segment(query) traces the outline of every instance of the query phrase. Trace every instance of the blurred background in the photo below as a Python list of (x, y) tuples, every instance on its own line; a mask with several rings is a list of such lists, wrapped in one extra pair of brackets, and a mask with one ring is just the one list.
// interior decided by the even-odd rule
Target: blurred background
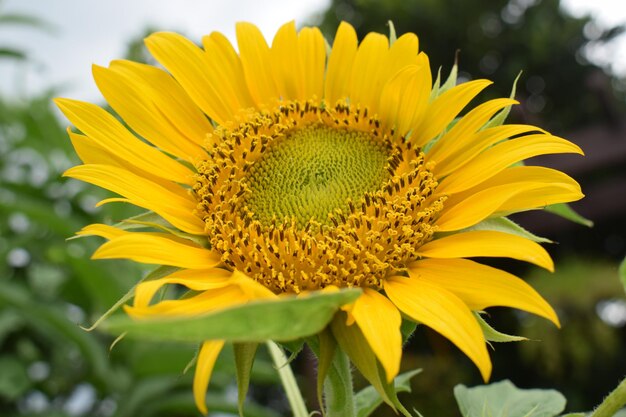
[[(112, 338), (77, 326), (92, 324), (148, 270), (127, 262), (89, 260), (97, 239), (65, 241), (84, 225), (95, 222), (114, 222), (135, 213), (124, 205), (93, 206), (106, 194), (95, 187), (59, 177), (64, 170), (78, 163), (65, 133), (66, 124), (49, 100), (60, 95), (104, 104), (91, 79), (91, 63), (106, 65), (110, 60), (123, 57), (150, 62), (141, 39), (153, 30), (174, 30), (198, 41), (203, 34), (217, 29), (234, 40), (234, 23), (240, 19), (255, 22), (270, 40), (278, 26), (294, 17), (299, 25), (319, 24), (331, 43), (339, 20), (352, 22), (361, 38), (369, 31), (389, 32), (387, 21), (392, 20), (399, 34), (410, 31), (420, 36), (420, 48), (429, 54), (433, 71), (446, 76), (456, 58), (462, 80), (488, 77), (496, 82), (479, 99), (509, 95), (515, 77), (523, 70), (515, 96), (522, 103), (514, 108), (509, 122), (536, 124), (581, 145), (587, 157), (544, 157), (530, 162), (559, 168), (580, 181), (587, 198), (571, 207), (595, 224), (591, 229), (582, 218), (570, 223), (550, 213), (523, 213), (514, 218), (525, 227), (556, 242), (547, 248), (555, 257), (557, 272), (551, 275), (518, 263), (498, 264), (530, 281), (556, 308), (563, 325), (560, 330), (534, 317), (503, 309), (492, 309), (490, 321), (499, 330), (528, 337), (528, 342), (497, 345), (492, 354), (494, 365), (493, 381), (508, 378), (520, 387), (556, 388), (567, 396), (569, 411), (590, 410), (626, 373), (626, 302), (616, 269), (626, 250), (626, 37), (623, 33), (626, 11), (622, 1), (532, 0), (311, 0), (295, 2), (216, 1), (112, 0), (105, 2), (0, 0), (0, 416), (197, 416), (190, 390), (192, 372), (183, 373), (196, 347), (124, 340), (111, 349)], [(447, 341), (432, 332), (420, 328), (405, 348), (404, 367), (425, 369), (413, 382), (413, 394), (401, 394), (402, 401), (428, 416), (459, 416), (451, 393), (455, 384), (475, 385), (481, 383), (477, 369)], [(289, 416), (275, 372), (263, 351), (256, 363), (246, 416)], [(213, 379), (208, 399), (212, 416), (236, 415), (236, 390), (230, 351), (226, 350)], [(305, 352), (293, 363), (312, 410), (315, 403), (314, 360)], [(390, 410), (380, 409), (375, 416), (394, 416)]]

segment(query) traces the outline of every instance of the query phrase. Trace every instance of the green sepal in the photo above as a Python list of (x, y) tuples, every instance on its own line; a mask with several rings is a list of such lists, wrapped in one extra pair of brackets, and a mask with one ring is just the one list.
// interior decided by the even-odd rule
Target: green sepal
[(440, 88), (441, 80), (441, 68), (440, 66), (437, 72), (437, 76), (433, 84), (429, 98), (429, 102), (431, 102), (438, 96)]
[[(495, 116), (483, 126), (481, 130), (487, 129), (493, 127), (499, 126), (503, 124), (508, 116), (512, 107), (511, 104), (503, 109)], [(521, 70), (517, 76), (514, 80), (509, 98), (511, 99), (515, 99), (516, 91), (517, 84), (522, 74)]]
[(340, 347), (349, 357), (352, 362), (355, 366), (374, 388), (378, 393), (383, 401), (389, 405), (394, 411), (398, 411), (405, 416), (412, 417), (409, 413), (398, 400), (394, 386), (387, 382), (385, 373), (364, 336), (356, 324), (350, 325), (345, 325), (347, 316), (344, 312), (339, 312), (335, 317), (331, 323), (332, 332)]
[[(357, 393), (355, 397), (357, 412), (357, 417), (369, 417), (383, 402), (383, 401), (379, 394), (372, 386), (368, 386)], [(422, 371), (421, 368), (398, 375), (394, 380), (395, 392), (411, 392), (410, 381), (411, 379)]]
[(489, 342), (499, 342), (497, 343), (515, 342), (528, 340), (527, 338), (519, 336), (505, 334), (496, 330), (483, 319), (480, 313), (477, 312), (473, 312), (486, 340)]
[(160, 266), (151, 272), (145, 277), (142, 279), (130, 289), (116, 302), (89, 327), (79, 326), (84, 330), (89, 332), (95, 329), (104, 321), (134, 296), (135, 290), (140, 283), (144, 281), (148, 281), (161, 278), (171, 274), (180, 268), (169, 266)]
[(397, 40), (397, 36), (396, 32), (395, 27), (392, 20), (388, 20), (389, 32), (389, 45), (391, 46)]
[(288, 361), (290, 364), (304, 348), (304, 339), (298, 339), (296, 340), (288, 341), (284, 341), (279, 343), (284, 349), (288, 350), (290, 354)]
[(326, 57), (330, 57), (332, 51), (332, 47), (326, 38), (324, 36), (324, 41)]
[(509, 417), (556, 417), (565, 409), (566, 401), (562, 394), (554, 390), (530, 389), (519, 389), (507, 379), (496, 383), (468, 388), (463, 385), (457, 385), (454, 389), (454, 394), (463, 417), (505, 416)]
[(258, 343), (235, 343), (233, 346), (236, 371), (236, 375), (238, 390), (238, 409), (240, 417), (244, 417), (243, 408), (246, 396), (249, 388), (251, 372), (258, 346)]
[(437, 95), (438, 96), (446, 92), (452, 88), (457, 85), (458, 70), (458, 66), (457, 57), (455, 57), (455, 61), (453, 66), (448, 77), (444, 83), (438, 90)]
[(362, 292), (356, 288), (329, 293), (315, 293), (305, 297), (287, 297), (279, 299), (252, 301), (246, 304), (192, 317), (181, 317), (133, 320), (126, 316), (113, 317), (105, 323), (104, 328), (109, 332), (117, 334), (127, 331), (128, 337), (155, 340), (165, 340), (187, 342), (201, 342), (205, 340), (219, 339), (234, 342), (261, 342), (269, 340), (285, 341), (294, 340), (315, 334), (324, 329), (340, 306), (354, 302)]
[(513, 221), (505, 217), (500, 217), (494, 218), (487, 219), (471, 227), (464, 229), (460, 232), (479, 230), (494, 231), (503, 232), (525, 238), (538, 243), (553, 243), (551, 240), (535, 235)]
[(326, 415), (323, 396), (324, 390), (324, 385), (333, 361), (336, 350), (337, 343), (330, 330), (327, 328), (318, 334), (319, 347), (317, 373), (317, 382), (316, 380), (318, 402), (324, 416)]
[(386, 382), (381, 376), (378, 370), (378, 365), (376, 357), (362, 333), (356, 324), (350, 326), (346, 325), (347, 314), (343, 313), (338, 313), (331, 323), (332, 332), (340, 347), (349, 357), (351, 361), (361, 373), (376, 390), (379, 394), (384, 402), (391, 406), (395, 410), (394, 404), (388, 394), (388, 390), (385, 386)]
[(407, 319), (403, 318), (402, 320), (400, 329), (402, 337), (402, 341), (403, 345), (407, 343), (410, 338), (413, 334), (417, 327), (418, 323), (412, 320)]
[(571, 206), (566, 203), (558, 203), (546, 207), (545, 210), (549, 212), (557, 215), (578, 224), (583, 225), (589, 227), (593, 227), (593, 221), (585, 218), (579, 214), (574, 211)]
[[(307, 339), (307, 344), (318, 359), (318, 398), (319, 404), (322, 410), (322, 415), (330, 417), (356, 417), (356, 412), (354, 400), (354, 396), (350, 361), (346, 353), (340, 349), (337, 349), (337, 343), (329, 326), (315, 337), (311, 337)], [(322, 360), (322, 343), (326, 344), (324, 357)], [(319, 379), (323, 377), (321, 391), (319, 385)], [(320, 398), (323, 394), (325, 398)]]

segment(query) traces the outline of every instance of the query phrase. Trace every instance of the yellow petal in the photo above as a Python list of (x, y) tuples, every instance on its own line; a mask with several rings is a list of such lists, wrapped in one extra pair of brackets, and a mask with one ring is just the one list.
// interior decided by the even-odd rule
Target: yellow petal
[(111, 63), (110, 68), (124, 75), (136, 85), (141, 87), (146, 99), (153, 103), (165, 119), (174, 126), (190, 141), (199, 147), (205, 146), (207, 134), (213, 131), (213, 127), (203, 112), (193, 101), (180, 85), (170, 74), (154, 66), (123, 60), (116, 60)]
[(430, 70), (427, 62), (421, 66), (415, 65), (406, 66), (387, 82), (381, 93), (379, 108), (379, 112), (382, 122), (389, 126), (395, 126), (396, 130), (399, 135), (404, 135), (415, 126), (416, 123), (422, 118), (427, 107), (432, 82)]
[(298, 52), (300, 65), (302, 69), (301, 88), (301, 99), (309, 99), (316, 97), (318, 100), (322, 98), (323, 92), (324, 75), (326, 64), (325, 42), (321, 32), (317, 27), (311, 28), (302, 28), (298, 35)]
[(88, 236), (93, 235), (105, 238), (105, 239), (109, 240), (130, 233), (126, 231), (113, 226), (108, 225), (104, 224), (92, 224), (82, 228), (76, 235), (81, 236)]
[(426, 281), (399, 277), (393, 277), (385, 280), (384, 290), (390, 299), (401, 311), (412, 319), (433, 329), (451, 341), (473, 361), (479, 369), (485, 381), (489, 379), (492, 367), (482, 330), (467, 305), (455, 295), (443, 288)]
[(388, 44), (388, 40), (386, 36), (377, 33), (371, 32), (364, 38), (357, 51), (352, 68), (351, 76), (349, 80), (350, 84), (349, 96), (351, 105), (365, 107), (370, 109), (374, 113), (378, 104), (383, 78), (384, 68), (387, 64)]
[(575, 153), (582, 154), (582, 150), (576, 145), (564, 139), (553, 136), (541, 134), (536, 134), (510, 140), (500, 143), (485, 151), (461, 168), (453, 172), (447, 177), (441, 181), (437, 191), (446, 194), (452, 194), (473, 187), (490, 178), (516, 162), (538, 155), (560, 153)]
[(469, 162), (486, 149), (503, 140), (526, 133), (541, 131), (544, 133), (541, 129), (528, 125), (501, 125), (480, 131), (472, 135), (465, 143), (461, 143), (450, 155), (442, 159), (441, 158), (433, 159), (436, 163), (433, 171), (437, 177), (441, 178), (460, 168)]
[(531, 189), (516, 195), (512, 198), (500, 206), (493, 216), (499, 216), (534, 209), (542, 209), (550, 205), (575, 201), (582, 199), (585, 196), (580, 191), (561, 184), (547, 185)]
[(135, 319), (144, 319), (177, 318), (199, 316), (228, 308), (234, 306), (244, 305), (250, 301), (237, 285), (228, 285), (208, 290), (187, 298), (165, 300), (149, 306), (124, 306), (125, 312)]
[(414, 279), (427, 281), (434, 285), (439, 286), (455, 294), (473, 310), (479, 311), (491, 306), (503, 306), (516, 308), (539, 315), (550, 320), (558, 326), (559, 322), (557, 315), (547, 302), (529, 285), (519, 278), (504, 271), (464, 259), (425, 259), (412, 263), (409, 267), (409, 276)]
[(206, 405), (206, 393), (211, 375), (218, 356), (224, 345), (224, 341), (220, 340), (205, 341), (201, 347), (198, 355), (193, 384), (193, 389), (194, 399), (197, 407), (204, 416), (209, 412)]
[(476, 107), (458, 121), (453, 128), (434, 144), (428, 153), (429, 157), (436, 161), (442, 160), (465, 147), (473, 142), (473, 134), (488, 122), (494, 114), (505, 107), (519, 103), (515, 100), (503, 98), (488, 101)]
[(416, 64), (416, 60), (418, 55), (419, 45), (419, 41), (416, 35), (412, 33), (406, 33), (397, 38), (396, 40), (389, 48), (388, 59), (383, 72), (383, 83), (396, 74), (400, 70), (406, 66)]
[(464, 198), (477, 192), (483, 189), (490, 188), (512, 183), (525, 183), (529, 182), (550, 185), (556, 184), (576, 190), (580, 191), (580, 185), (572, 178), (563, 172), (550, 168), (538, 166), (514, 166), (506, 169), (489, 179), (482, 182), (478, 186), (453, 196), (446, 201), (460, 197)]
[(192, 290), (197, 291), (202, 291), (219, 288), (229, 285), (233, 282), (232, 272), (218, 268), (213, 268), (209, 269), (191, 270), (189, 269), (177, 271), (163, 278), (154, 280), (144, 281), (138, 284), (135, 290), (134, 303), (134, 307), (147, 307), (158, 290), (165, 285), (172, 284), (176, 284), (183, 285)]
[(249, 90), (258, 107), (262, 107), (271, 103), (274, 99), (278, 98), (278, 91), (274, 82), (274, 78), (272, 72), (270, 50), (262, 34), (258, 28), (252, 24), (245, 22), (239, 22), (236, 26), (236, 33), (242, 65)]
[(106, 204), (113, 203), (123, 203), (132, 204), (132, 203), (129, 199), (123, 198), (118, 198), (109, 198), (101, 200), (95, 204), (95, 207), (100, 207)]
[(192, 234), (204, 234), (204, 223), (200, 218), (193, 214), (197, 203), (194, 198), (181, 188), (179, 192), (174, 192), (159, 185), (145, 178), (123, 169), (104, 165), (84, 165), (71, 168), (63, 175), (88, 182), (109, 190), (128, 198), (133, 204), (155, 212), (179, 229)]
[(301, 91), (302, 75), (299, 60), (293, 57), (298, 55), (298, 36), (294, 20), (290, 21), (279, 28), (273, 39), (271, 49), (271, 63), (275, 81), (282, 100), (290, 100), (301, 99)]
[(356, 300), (350, 313), (354, 318), (370, 346), (385, 370), (388, 383), (393, 380), (399, 371), (402, 353), (402, 339), (400, 331), (401, 317), (397, 308), (384, 296), (377, 291), (366, 288), (361, 296)]
[(542, 267), (550, 271), (554, 270), (553, 261), (543, 247), (533, 241), (511, 234), (493, 231), (471, 231), (455, 234), (436, 239), (422, 246), (418, 250), (419, 255), (429, 258), (454, 258), (477, 257), (506, 257), (526, 261)]
[(166, 32), (159, 32), (151, 35), (145, 40), (145, 44), (152, 55), (170, 72), (196, 104), (211, 118), (221, 124), (233, 119), (240, 107), (236, 96), (230, 86), (221, 79), (211, 67), (210, 61), (206, 54), (192, 42), (179, 34)]
[(98, 87), (109, 104), (134, 131), (157, 147), (177, 157), (193, 163), (198, 159), (206, 155), (203, 149), (188, 139), (164, 116), (159, 109), (150, 99), (150, 90), (154, 87), (139, 84), (131, 78), (127, 77), (124, 71), (117, 71), (115, 66), (110, 69), (93, 65), (93, 75)]
[(141, 141), (132, 134), (118, 121), (110, 114), (103, 109), (93, 104), (67, 99), (59, 99), (54, 101), (68, 119), (80, 130), (99, 145), (129, 165), (134, 166), (155, 176), (180, 183), (189, 185), (193, 184), (193, 172), (188, 168), (164, 154), (157, 149)]
[(143, 233), (129, 233), (129, 234), (114, 238), (100, 247), (93, 255), (93, 259), (129, 259), (137, 262), (151, 264), (176, 266), (191, 269), (210, 269), (221, 263), (221, 255), (208, 249), (198, 247), (190, 243), (188, 244), (159, 234)]
[(338, 28), (328, 62), (328, 67), (325, 82), (325, 90), (324, 97), (329, 105), (334, 106), (336, 102), (345, 98), (349, 95), (349, 82), (354, 60), (356, 54), (358, 42), (356, 33), (353, 27), (347, 22), (341, 22)]
[(251, 95), (246, 83), (241, 60), (229, 40), (222, 34), (218, 32), (213, 32), (209, 35), (203, 37), (202, 42), (204, 49), (205, 55), (208, 59), (211, 70), (220, 81), (220, 86), (225, 86), (230, 90), (231, 105), (235, 105), (241, 108), (251, 108), (255, 106)]
[[(111, 153), (93, 140), (86, 136), (72, 132), (69, 127), (67, 131), (76, 153), (81, 160), (86, 164), (107, 165), (127, 170), (168, 190), (184, 198), (188, 196), (187, 191), (182, 188), (177, 184), (151, 174), (138, 168), (128, 164)], [(100, 202), (95, 206), (98, 207), (108, 202), (119, 201), (124, 199), (107, 199)]]
[(412, 137), (412, 142), (417, 146), (423, 146), (442, 132), (454, 119), (465, 106), (482, 90), (493, 82), (486, 80), (475, 80), (464, 83), (452, 88), (439, 96), (428, 108), (426, 113), (420, 125), (416, 127)]
[(475, 191), (471, 194), (465, 195), (463, 199), (452, 202), (446, 201), (440, 217), (437, 221), (438, 231), (442, 232), (460, 230), (475, 225), (495, 213), (509, 210), (520, 211), (552, 204), (576, 200), (582, 198), (580, 191), (563, 185), (532, 182), (513, 182)]
[(202, 44), (210, 62), (214, 63), (214, 68), (224, 82), (232, 88), (233, 94), (238, 99), (239, 105), (245, 108), (254, 107), (254, 101), (247, 86), (242, 64), (239, 56), (226, 36), (218, 32), (212, 32), (211, 34), (202, 38)]

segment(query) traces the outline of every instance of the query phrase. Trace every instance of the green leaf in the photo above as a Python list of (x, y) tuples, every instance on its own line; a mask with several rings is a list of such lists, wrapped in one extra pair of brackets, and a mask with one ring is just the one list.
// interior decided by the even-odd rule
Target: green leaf
[(26, 54), (22, 51), (16, 49), (3, 47), (0, 47), (0, 58), (8, 58), (18, 60), (24, 60), (27, 58)]
[(618, 272), (619, 274), (619, 278), (622, 282), (623, 287), (624, 285), (624, 291), (626, 291), (626, 258), (624, 258), (624, 259), (620, 265), (619, 264), (619, 268)]
[(305, 297), (297, 298), (293, 297), (267, 301), (256, 301), (204, 315), (189, 317), (164, 318), (135, 321), (126, 316), (114, 317), (104, 323), (103, 328), (112, 333), (118, 334), (128, 331), (128, 337), (156, 340), (168, 340), (186, 342), (199, 342), (212, 339), (221, 339), (234, 342), (260, 342), (268, 340), (293, 340), (318, 333), (328, 324), (339, 307), (355, 300), (361, 294), (361, 290), (351, 289), (330, 293), (316, 293)]
[(463, 417), (553, 417), (558, 415), (565, 409), (566, 401), (562, 394), (554, 390), (528, 389), (520, 389), (507, 380), (496, 383), (469, 388), (463, 385), (457, 385), (454, 389), (454, 394)]
[(496, 330), (492, 327), (483, 319), (479, 313), (473, 312), (480, 326), (485, 338), (489, 342), (513, 342), (529, 340), (527, 338), (519, 336), (505, 334)]
[[(498, 113), (497, 115), (484, 125), (482, 129), (485, 129), (502, 125), (505, 121), (509, 114), (512, 106), (507, 106)], [(514, 81), (509, 98), (515, 99), (516, 91), (516, 87), (519, 79), (523, 73), (520, 71)]]
[[(587, 414), (583, 412), (579, 412), (577, 413), (571, 413), (565, 414), (559, 417), (585, 417), (586, 415)], [(622, 416), (617, 415), (613, 417), (624, 417)]]
[(579, 224), (589, 227), (593, 227), (593, 222), (585, 218), (574, 211), (568, 204), (564, 203), (559, 203), (557, 204), (550, 205), (545, 208), (546, 212), (547, 211), (557, 215), (573, 222)]
[(463, 231), (480, 230), (497, 231), (507, 233), (528, 239), (538, 243), (554, 243), (550, 240), (542, 237), (536, 236), (508, 218), (504, 217), (500, 217), (498, 218), (491, 218), (483, 221), (475, 225), (463, 230)]
[(0, 369), (3, 369), (0, 373), (0, 397), (9, 400), (9, 402), (16, 400), (30, 388), (32, 384), (29, 378), (24, 364), (17, 357), (11, 356), (2, 356), (0, 359)]
[(247, 393), (249, 388), (251, 371), (254, 361), (256, 353), (258, 347), (258, 343), (235, 343), (233, 346), (234, 352), (238, 390), (238, 404), (239, 416), (244, 417), (243, 407)]
[(0, 15), (0, 24), (4, 25), (7, 24), (12, 24), (24, 26), (29, 26), (49, 31), (53, 31), (53, 26), (47, 22), (36, 17), (20, 14), (10, 14), (9, 13)]
[[(361, 390), (355, 397), (357, 412), (357, 417), (368, 417), (377, 408), (383, 403), (383, 401), (378, 392), (371, 385)], [(398, 375), (394, 380), (394, 384), (396, 392), (411, 392), (410, 381), (413, 377), (421, 372), (421, 368)]]
[(115, 386), (118, 382), (110, 365), (107, 352), (97, 340), (82, 330), (76, 325), (68, 320), (65, 312), (55, 307), (32, 301), (32, 295), (28, 290), (4, 282), (0, 297), (0, 310), (6, 305), (16, 308), (20, 313), (25, 322), (50, 339), (50, 348), (59, 349), (61, 345), (66, 349), (65, 343), (72, 343), (80, 352), (82, 358), (90, 365), (97, 380), (109, 388)]

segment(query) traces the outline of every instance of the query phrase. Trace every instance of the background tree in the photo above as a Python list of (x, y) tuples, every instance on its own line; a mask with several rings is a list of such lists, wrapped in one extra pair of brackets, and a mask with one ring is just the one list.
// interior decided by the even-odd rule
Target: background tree
[(339, 22), (345, 20), (354, 25), (361, 39), (369, 30), (388, 34), (388, 21), (392, 20), (398, 34), (409, 32), (416, 33), (420, 40), (420, 49), (427, 52), (434, 72), (441, 66), (444, 76), (451, 67), (458, 49), (459, 67), (464, 78), (489, 78), (496, 84), (487, 91), (492, 96), (508, 96), (512, 82), (520, 71), (524, 71), (519, 85), (517, 97), (524, 103), (512, 117), (522, 120), (526, 119), (558, 133), (564, 129), (569, 130), (592, 122), (605, 121), (613, 122), (618, 107), (623, 109), (623, 103), (618, 103), (611, 91), (611, 80), (600, 67), (586, 61), (584, 51), (593, 44), (608, 42), (623, 31), (623, 27), (601, 28), (589, 17), (576, 18), (566, 13), (558, 0), (414, 0), (332, 0), (330, 7), (317, 18), (326, 35), (331, 39)]

